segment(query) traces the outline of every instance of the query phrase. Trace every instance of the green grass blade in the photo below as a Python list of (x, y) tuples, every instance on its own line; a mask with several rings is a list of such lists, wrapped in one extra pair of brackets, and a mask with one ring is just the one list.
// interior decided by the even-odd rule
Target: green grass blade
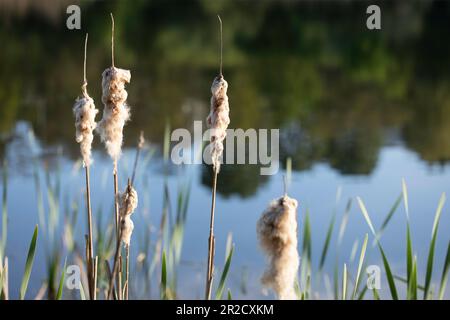
[(372, 289), (373, 295), (375, 300), (380, 300), (380, 297), (376, 288), (374, 288)]
[(408, 295), (409, 299), (407, 300), (417, 300), (417, 258), (414, 256), (413, 260), (411, 273), (410, 280), (408, 284)]
[(335, 300), (338, 300), (339, 298), (339, 270), (338, 263), (336, 262), (333, 275), (334, 290), (334, 294)]
[(8, 179), (8, 173), (7, 168), (8, 168), (6, 160), (4, 160), (3, 165), (3, 173), (2, 182), (3, 186), (2, 195), (2, 233), (0, 243), (0, 263), (2, 263), (6, 247), (7, 237), (7, 201)]
[(442, 300), (444, 296), (446, 286), (447, 282), (448, 274), (450, 263), (450, 240), (448, 244), (446, 256), (443, 269), (442, 274), (440, 285), (439, 294), (439, 299)]
[(408, 196), (407, 187), (406, 183), (404, 179), (402, 179), (402, 191), (404, 203), (404, 205), (407, 219), (408, 223), (410, 219), (409, 214)]
[(80, 299), (84, 301), (85, 299), (86, 301), (86, 297), (84, 289), (81, 281), (79, 281), (79, 287), (80, 295)]
[(378, 243), (378, 245), (382, 258), (385, 270), (391, 295), (393, 300), (398, 300), (398, 294), (396, 289), (395, 282), (392, 272), (387, 259), (383, 250), (380, 243)]
[(311, 239), (311, 229), (309, 215), (309, 209), (307, 208), (306, 210), (304, 223), (302, 247), (302, 257), (300, 271), (300, 284), (306, 288), (306, 285), (304, 285), (307, 281), (308, 274), (310, 269), (311, 261), (311, 252), (312, 248)]
[(366, 293), (368, 289), (368, 288), (367, 284), (366, 286), (364, 286), (363, 290), (361, 290), (360, 294), (358, 296), (358, 300), (363, 300)]
[(67, 259), (66, 257), (64, 264), (62, 271), (61, 270), (61, 275), (60, 279), (57, 293), (56, 300), (61, 300), (62, 298), (64, 284), (65, 278), (66, 267)]
[(319, 272), (322, 271), (326, 258), (330, 242), (334, 227), (335, 221), (335, 214), (333, 214), (333, 216), (330, 222), (327, 232), (326, 237), (322, 251), (319, 267)]
[(372, 223), (370, 217), (364, 204), (361, 198), (359, 197), (357, 197), (357, 200), (360, 207), (362, 213), (371, 231), (374, 236), (375, 237), (376, 237), (376, 233)]
[(2, 300), (2, 293), (4, 281), (6, 270), (5, 272), (3, 265), (2, 267), (2, 262), (0, 259), (0, 300)]
[(434, 221), (432, 231), (432, 235), (429, 250), (425, 282), (425, 287), (423, 299), (427, 299), (428, 293), (430, 287), (433, 268), (434, 257), (435, 247), (437, 235), (438, 227), (443, 206), (446, 200), (446, 196), (443, 192), (439, 201), (438, 207), (437, 207)]
[(342, 300), (346, 300), (347, 292), (347, 278), (348, 276), (347, 271), (347, 267), (345, 263), (344, 265), (342, 281)]
[(227, 294), (227, 299), (230, 300), (232, 300), (232, 296), (231, 291), (229, 288)]
[(362, 268), (364, 262), (365, 254), (367, 246), (368, 238), (368, 234), (366, 234), (364, 240), (361, 250), (360, 256), (357, 273), (355, 280), (355, 283), (353, 292), (352, 299), (355, 299), (356, 297), (360, 277)]
[(373, 245), (377, 244), (376, 243), (381, 237), (384, 231), (392, 218), (394, 214), (397, 210), (400, 204), (403, 197), (403, 194), (400, 194), (397, 198), (387, 215), (383, 221), (381, 226), (377, 233), (377, 235), (375, 239)]
[[(410, 276), (412, 271), (413, 257), (413, 251), (412, 240), (411, 236), (410, 229), (409, 221), (407, 221), (406, 237), (408, 238), (406, 240), (407, 244), (406, 248), (407, 264), (407, 285), (409, 285), (410, 281)], [(407, 294), (409, 293), (408, 291)]]
[(30, 244), (28, 253), (26, 261), (24, 274), (22, 280), (20, 291), (20, 300), (23, 300), (25, 297), (31, 273), (35, 255), (37, 238), (38, 234), (38, 226), (36, 225)]
[[(406, 284), (407, 286), (408, 284), (408, 280), (403, 277), (396, 275), (394, 275), (394, 279), (399, 280), (401, 282)], [(424, 291), (424, 286), (419, 284), (417, 281), (417, 289), (421, 291)]]
[(161, 283), (161, 299), (167, 299), (167, 273), (166, 258), (166, 254), (164, 250), (162, 256)]
[(222, 299), (223, 290), (224, 290), (225, 281), (227, 277), (231, 263), (232, 258), (234, 250), (234, 246), (232, 246), (225, 263), (223, 271), (220, 279), (218, 288), (216, 294), (216, 300), (218, 300)]
[(341, 244), (346, 228), (348, 222), (352, 204), (352, 199), (349, 199), (347, 203), (345, 211), (340, 225), (338, 237), (338, 246)]
[[(398, 300), (398, 296), (395, 284), (395, 282), (389, 263), (383, 250), (379, 240), (377, 240), (378, 245), (380, 252), (382, 256), (383, 264), (385, 269), (388, 282), (392, 298), (395, 300)], [(358, 202), (362, 212), (370, 229), (375, 237), (376, 237), (376, 235), (373, 226), (366, 208), (362, 200), (358, 197), (357, 198)]]

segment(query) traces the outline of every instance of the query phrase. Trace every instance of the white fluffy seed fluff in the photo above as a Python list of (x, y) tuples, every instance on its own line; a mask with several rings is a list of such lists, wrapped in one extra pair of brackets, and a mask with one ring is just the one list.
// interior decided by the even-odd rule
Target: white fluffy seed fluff
[(138, 196), (136, 190), (130, 185), (125, 192), (119, 195), (119, 206), (121, 221), (121, 239), (125, 245), (129, 246), (130, 244), (131, 236), (134, 228), (134, 224), (131, 218), (132, 213), (134, 212), (137, 207), (138, 203)]
[(128, 246), (130, 245), (131, 237), (134, 228), (134, 224), (130, 217), (130, 215), (127, 216), (121, 219), (121, 242), (122, 240), (124, 244)]
[(228, 84), (221, 74), (214, 79), (211, 88), (212, 95), (211, 100), (210, 113), (207, 118), (207, 125), (211, 130), (210, 143), (212, 163), (214, 169), (217, 174), (220, 170), (220, 159), (222, 155), (224, 147), (223, 146), (223, 142), (226, 136), (226, 131), (230, 122), (229, 113), (229, 105), (227, 93)]
[(269, 265), (263, 275), (261, 280), (263, 285), (272, 288), (276, 293), (279, 299), (288, 299), (289, 300), (296, 299), (294, 284), (299, 265), (299, 257), (297, 249), (297, 200), (284, 196), (272, 201), (269, 206), (262, 215), (257, 224), (257, 233), (260, 244), (263, 250), (269, 258)]
[(130, 117), (129, 107), (127, 106), (126, 102), (128, 94), (125, 88), (125, 84), (130, 82), (131, 78), (131, 74), (129, 70), (120, 69), (115, 67), (110, 67), (103, 72), (102, 77), (102, 101), (104, 105), (103, 116), (102, 120), (99, 122), (97, 130), (100, 135), (102, 140), (105, 144), (108, 153), (113, 160), (117, 161), (121, 153), (121, 149), (123, 141), (123, 127)]
[(76, 140), (80, 145), (80, 149), (84, 164), (84, 166), (90, 166), (92, 162), (91, 154), (93, 137), (93, 131), (96, 127), (95, 117), (98, 111), (95, 107), (94, 101), (88, 94), (86, 88), (86, 82), (82, 87), (82, 96), (76, 99), (75, 103), (73, 107), (73, 111), (75, 118), (76, 136)]

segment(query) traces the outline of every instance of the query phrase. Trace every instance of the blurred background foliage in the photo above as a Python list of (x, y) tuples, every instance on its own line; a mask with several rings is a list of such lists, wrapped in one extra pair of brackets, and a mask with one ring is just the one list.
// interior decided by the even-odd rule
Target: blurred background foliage
[[(450, 1), (389, 1), (377, 2), (382, 8), (382, 31), (369, 31), (366, 27), (366, 7), (374, 1), (210, 1), (206, 0), (170, 1), (65, 1), (0, 0), (0, 157), (6, 157), (6, 149), (13, 136), (15, 124), (23, 120), (31, 123), (40, 141), (47, 146), (62, 146), (66, 155), (72, 158), (78, 157), (78, 146), (74, 142), (72, 103), (80, 92), (84, 34), (89, 33), (88, 60), (88, 89), (101, 110), (101, 73), (110, 63), (110, 12), (114, 13), (116, 24), (116, 66), (132, 70), (132, 82), (128, 87), (133, 123), (125, 128), (125, 145), (133, 145), (141, 129), (148, 139), (156, 145), (162, 141), (166, 118), (173, 127), (191, 128), (194, 120), (204, 120), (208, 112), (211, 82), (218, 71), (218, 27), (216, 14), (220, 14), (224, 23), (224, 74), (229, 83), (229, 93), (231, 108), (231, 128), (281, 128), (282, 162), (289, 156), (293, 158), (293, 169), (306, 170), (316, 163), (325, 162), (343, 174), (370, 174), (375, 168), (380, 150), (385, 145), (402, 143), (429, 163), (447, 163), (450, 158), (450, 43), (446, 41), (450, 23)], [(222, 189), (223, 194), (236, 192), (242, 196), (252, 195), (263, 181), (256, 166), (234, 167), (223, 171), (228, 190)], [(66, 7), (77, 2), (82, 10), (82, 30), (71, 31), (66, 28)], [(251, 175), (255, 179), (244, 179), (252, 185), (241, 184), (242, 174)], [(208, 175), (205, 171), (201, 182), (209, 184)]]

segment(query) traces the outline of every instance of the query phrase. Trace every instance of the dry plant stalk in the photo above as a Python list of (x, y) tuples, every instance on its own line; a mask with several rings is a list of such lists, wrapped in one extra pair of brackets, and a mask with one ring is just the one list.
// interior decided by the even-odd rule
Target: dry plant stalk
[[(126, 103), (128, 94), (125, 88), (125, 84), (130, 82), (131, 78), (131, 74), (129, 70), (120, 69), (115, 67), (114, 60), (114, 18), (111, 12), (112, 27), (111, 48), (111, 54), (112, 66), (106, 69), (102, 74), (102, 100), (104, 107), (102, 120), (99, 122), (97, 130), (100, 135), (101, 139), (105, 144), (108, 153), (113, 161), (113, 167), (114, 189), (116, 236), (118, 242), (120, 242), (120, 237), (118, 193), (118, 160), (121, 154), (123, 139), (123, 127), (130, 117), (129, 108)], [(121, 273), (118, 274), (118, 293), (119, 299), (122, 299), (122, 288)], [(119, 253), (119, 261), (121, 258), (120, 251)]]
[(96, 295), (95, 274), (93, 247), (92, 220), (92, 216), (90, 196), (90, 178), (89, 169), (92, 162), (91, 154), (93, 137), (93, 131), (95, 130), (96, 126), (95, 118), (98, 111), (95, 107), (94, 100), (87, 94), (86, 65), (86, 58), (88, 35), (86, 33), (84, 53), (84, 79), (82, 87), (82, 96), (77, 99), (73, 107), (73, 111), (75, 118), (76, 136), (76, 140), (80, 145), (80, 149), (85, 169), (86, 185), (86, 197), (88, 229), (86, 248), (86, 266), (88, 277), (88, 282), (90, 299), (94, 300)]
[(141, 131), (136, 150), (136, 155), (131, 182), (129, 179), (128, 182), (127, 191), (118, 196), (119, 210), (121, 221), (114, 259), (113, 270), (110, 279), (109, 291), (107, 295), (108, 298), (112, 297), (114, 279), (117, 272), (118, 266), (121, 260), (120, 253), (120, 245), (123, 240), (125, 245), (126, 255), (126, 269), (124, 290), (123, 291), (125, 299), (128, 300), (129, 296), (129, 280), (130, 248), (131, 236), (135, 225), (131, 219), (131, 215), (137, 207), (138, 203), (138, 196), (136, 190), (132, 187), (136, 173), (140, 151), (143, 149), (145, 142), (143, 131)]
[(206, 301), (210, 299), (214, 272), (214, 263), (215, 245), (214, 226), (215, 204), (216, 197), (217, 177), (220, 170), (220, 159), (223, 153), (223, 142), (226, 136), (226, 130), (230, 122), (229, 115), (229, 106), (227, 93), (228, 83), (224, 78), (222, 72), (222, 22), (219, 15), (218, 17), (220, 26), (220, 70), (219, 74), (214, 80), (211, 87), (211, 94), (212, 92), (210, 113), (207, 118), (207, 124), (210, 129), (210, 147), (213, 169), (213, 176), (212, 199), (210, 218), (210, 229), (208, 243), (208, 257), (206, 281), (205, 296)]
[[(115, 277), (118, 271), (120, 259), (120, 246), (122, 242), (123, 242), (127, 251), (127, 256), (129, 260), (129, 248), (132, 234), (134, 227), (133, 221), (131, 219), (131, 215), (137, 207), (138, 203), (138, 196), (136, 190), (132, 187), (130, 179), (128, 185), (126, 191), (119, 195), (120, 215), (120, 222), (119, 237), (117, 241), (112, 274), (110, 281), (109, 289), (108, 298), (112, 297), (113, 289), (113, 285)], [(128, 289), (128, 273), (127, 271), (125, 286), (126, 284), (125, 297), (127, 297)], [(127, 259), (127, 270), (129, 262)]]
[(294, 284), (299, 265), (299, 255), (297, 249), (297, 207), (298, 205), (296, 200), (284, 195), (284, 196), (272, 201), (269, 206), (262, 215), (257, 224), (257, 233), (261, 248), (265, 252), (269, 259), (269, 265), (263, 275), (261, 280), (264, 285), (273, 289), (276, 293), (279, 299), (283, 300), (287, 299), (289, 300), (296, 299)]

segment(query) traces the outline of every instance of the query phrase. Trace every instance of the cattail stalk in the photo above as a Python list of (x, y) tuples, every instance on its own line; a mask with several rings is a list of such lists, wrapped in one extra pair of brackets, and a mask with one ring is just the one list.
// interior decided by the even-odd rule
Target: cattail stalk
[[(138, 198), (136, 190), (132, 187), (130, 179), (128, 182), (127, 188), (125, 192), (119, 196), (120, 208), (120, 215), (121, 219), (120, 221), (119, 238), (117, 239), (115, 252), (113, 269), (109, 287), (108, 299), (112, 297), (113, 290), (114, 280), (119, 270), (119, 264), (121, 261), (120, 252), (120, 248), (122, 241), (124, 244), (126, 249), (129, 249), (131, 239), (131, 235), (133, 231), (134, 227), (133, 221), (131, 219), (131, 215), (137, 207), (138, 203)], [(127, 287), (128, 285), (127, 281), (126, 283)]]
[(86, 198), (88, 229), (86, 248), (86, 265), (88, 280), (90, 299), (94, 300), (96, 295), (96, 290), (94, 272), (93, 234), (92, 229), (92, 215), (90, 193), (90, 166), (92, 162), (91, 156), (91, 152), (93, 137), (93, 132), (96, 127), (95, 118), (98, 111), (95, 107), (94, 100), (87, 94), (86, 63), (88, 35), (86, 33), (84, 52), (83, 85), (82, 83), (82, 96), (76, 100), (73, 110), (76, 119), (75, 123), (76, 131), (76, 140), (80, 145), (80, 149), (82, 156), (85, 169)]
[(214, 226), (215, 210), (216, 196), (217, 180), (220, 169), (220, 159), (223, 153), (223, 142), (226, 136), (226, 130), (230, 121), (229, 116), (229, 106), (227, 92), (228, 84), (224, 78), (222, 72), (222, 22), (220, 16), (218, 17), (220, 28), (220, 65), (219, 74), (214, 80), (211, 89), (212, 94), (211, 101), (211, 109), (207, 119), (207, 123), (211, 130), (210, 144), (213, 169), (213, 176), (212, 197), (210, 217), (210, 223), (208, 243), (208, 256), (206, 280), (205, 293), (205, 299), (208, 300), (211, 298), (211, 293), (214, 274), (214, 265), (215, 245)]
[[(115, 206), (114, 214), (116, 230), (116, 239), (120, 244), (120, 221), (118, 197), (119, 193), (118, 178), (118, 160), (121, 154), (123, 139), (123, 127), (130, 117), (129, 108), (126, 103), (128, 94), (125, 88), (125, 84), (130, 82), (131, 78), (131, 74), (129, 70), (120, 69), (115, 67), (114, 58), (114, 18), (111, 13), (112, 26), (111, 49), (111, 62), (112, 66), (103, 71), (102, 78), (102, 101), (104, 105), (103, 117), (98, 126), (98, 131), (102, 140), (105, 144), (108, 153), (113, 161), (114, 196)], [(121, 271), (117, 280), (118, 293), (119, 299), (122, 299), (122, 290)], [(121, 255), (119, 250), (118, 260), (121, 261)]]
[(120, 208), (123, 208), (120, 215), (121, 217), (121, 227), (119, 230), (119, 236), (117, 241), (112, 274), (110, 280), (109, 290), (107, 298), (112, 297), (114, 279), (119, 267), (120, 261), (120, 245), (122, 241), (125, 243), (126, 258), (125, 262), (126, 266), (124, 296), (127, 301), (129, 297), (129, 276), (130, 252), (131, 234), (134, 228), (134, 225), (131, 219), (131, 215), (137, 206), (137, 192), (132, 188), (137, 168), (140, 151), (144, 147), (145, 141), (143, 131), (141, 131), (136, 150), (136, 154), (131, 182), (129, 179), (127, 190), (125, 196), (120, 197), (121, 203)]
[(273, 289), (281, 300), (287, 299), (289, 300), (296, 299), (294, 284), (299, 265), (299, 257), (297, 249), (297, 208), (298, 204), (296, 200), (289, 197), (285, 195), (271, 202), (269, 206), (262, 215), (257, 224), (257, 233), (260, 245), (263, 250), (266, 254), (269, 260), (269, 264), (261, 280), (264, 285)]

